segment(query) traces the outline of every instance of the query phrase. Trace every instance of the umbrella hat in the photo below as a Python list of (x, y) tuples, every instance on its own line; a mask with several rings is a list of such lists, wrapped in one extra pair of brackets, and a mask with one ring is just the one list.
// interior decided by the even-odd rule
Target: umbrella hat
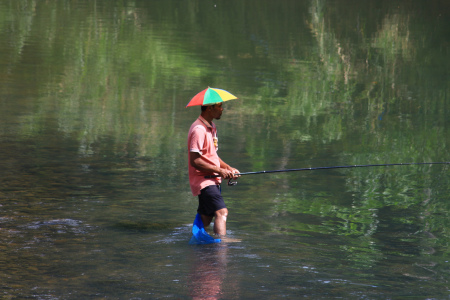
[(212, 105), (230, 100), (237, 99), (239, 99), (238, 98), (227, 91), (223, 90), (224, 89), (212, 88), (208, 87), (208, 88), (200, 92), (192, 98), (186, 107), (195, 106), (205, 106)]

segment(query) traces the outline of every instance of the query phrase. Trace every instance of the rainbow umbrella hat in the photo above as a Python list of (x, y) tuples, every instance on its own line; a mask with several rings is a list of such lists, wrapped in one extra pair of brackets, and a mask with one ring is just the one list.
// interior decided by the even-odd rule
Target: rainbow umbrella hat
[(235, 99), (239, 99), (238, 98), (227, 91), (221, 89), (213, 88), (208, 87), (208, 88), (200, 92), (192, 98), (186, 107), (195, 106), (205, 106), (212, 105), (223, 102)]

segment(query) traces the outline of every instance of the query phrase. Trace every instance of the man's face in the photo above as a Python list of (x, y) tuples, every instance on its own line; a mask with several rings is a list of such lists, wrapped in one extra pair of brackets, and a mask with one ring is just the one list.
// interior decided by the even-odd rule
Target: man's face
[(219, 103), (212, 106), (211, 107), (211, 112), (214, 119), (220, 119), (223, 111), (222, 103)]

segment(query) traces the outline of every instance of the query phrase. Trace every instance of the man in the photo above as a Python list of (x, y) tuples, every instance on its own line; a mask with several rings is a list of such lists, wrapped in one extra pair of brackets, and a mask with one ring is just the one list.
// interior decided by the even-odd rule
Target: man
[[(188, 136), (189, 166), (189, 179), (191, 190), (193, 195), (199, 197), (199, 204), (197, 212), (200, 214), (205, 228), (211, 224), (213, 218), (215, 218), (214, 227), (214, 234), (221, 236), (226, 235), (226, 223), (228, 211), (220, 192), (220, 188), (221, 178), (229, 179), (239, 177), (233, 174), (240, 172), (236, 169), (231, 167), (219, 158), (217, 154), (218, 146), (217, 129), (212, 119), (220, 119), (223, 111), (222, 103), (218, 103), (214, 105), (201, 107), (201, 114), (195, 122), (191, 125)], [(212, 178), (204, 178), (208, 175), (220, 175), (220, 177)]]

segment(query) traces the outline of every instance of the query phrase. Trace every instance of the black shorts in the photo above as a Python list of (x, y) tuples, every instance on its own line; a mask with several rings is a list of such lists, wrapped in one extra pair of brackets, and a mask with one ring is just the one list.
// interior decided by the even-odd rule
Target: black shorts
[(199, 200), (199, 204), (197, 212), (203, 215), (213, 217), (216, 211), (225, 208), (227, 208), (221, 195), (220, 186), (218, 185), (210, 185), (201, 190), (199, 197), (198, 195)]

